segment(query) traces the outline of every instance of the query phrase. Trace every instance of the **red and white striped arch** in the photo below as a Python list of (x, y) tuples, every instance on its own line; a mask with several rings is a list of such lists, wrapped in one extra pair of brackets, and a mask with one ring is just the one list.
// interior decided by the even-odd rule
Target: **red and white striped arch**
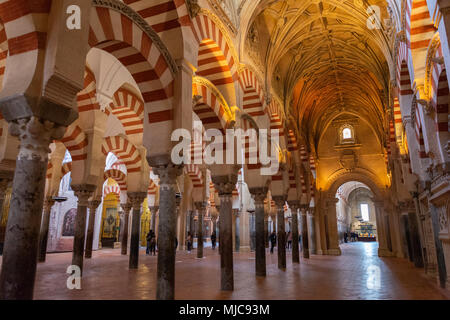
[(396, 140), (396, 141), (399, 146), (402, 142), (403, 132), (403, 127), (402, 116), (401, 112), (400, 105), (398, 98), (394, 98), (394, 121)]
[(71, 156), (73, 162), (81, 161), (87, 159), (87, 151), (88, 141), (87, 137), (81, 128), (75, 123), (68, 127), (64, 136), (60, 141), (65, 145)]
[(219, 96), (217, 92), (215, 92), (208, 87), (204, 81), (195, 81), (199, 78), (194, 78), (193, 85), (193, 96), (201, 97), (193, 107), (193, 110), (201, 120), (203, 125), (206, 130), (212, 128), (222, 130), (226, 128), (229, 121), (230, 121), (229, 108), (223, 98)]
[(264, 101), (264, 93), (259, 81), (255, 74), (249, 69), (245, 68), (240, 74), (239, 81), (241, 87), (243, 91), (243, 111), (253, 117), (261, 116), (265, 115), (264, 108), (263, 109)]
[(116, 169), (109, 169), (104, 172), (104, 179), (106, 180), (109, 178), (114, 179), (112, 180), (116, 181), (119, 186), (121, 191), (123, 192), (127, 190), (127, 177), (125, 173), (120, 170)]
[[(407, 11), (406, 33), (414, 67), (414, 78), (422, 78), (425, 73), (424, 63), (425, 65), (426, 52), (432, 38), (437, 30), (434, 25), (430, 17), (431, 16), (427, 5), (427, 1), (423, 0), (407, 0)], [(408, 17), (410, 11), (409, 18)]]
[(135, 94), (129, 90), (123, 87), (121, 87), (114, 93), (113, 97), (113, 101), (106, 110), (107, 115), (111, 113), (116, 116), (123, 126), (125, 130), (126, 135), (132, 136), (133, 135), (142, 134), (143, 132), (144, 106), (144, 102)]
[(203, 178), (202, 173), (198, 166), (198, 165), (193, 164), (189, 164), (184, 167), (184, 171), (190, 178), (193, 184), (193, 188), (195, 189), (199, 188), (203, 188), (204, 184), (203, 183)]
[(207, 15), (202, 13), (193, 19), (192, 30), (196, 39), (199, 44), (198, 61), (198, 69), (195, 73), (206, 78), (219, 88), (229, 105), (233, 106), (236, 105), (236, 96), (233, 82), (238, 79), (238, 62), (236, 52), (231, 42), (227, 36), (227, 31), (222, 29), (222, 27), (218, 25)]
[[(38, 61), (38, 50), (45, 50), (46, 42), (47, 24), (47, 20), (51, 5), (51, 1), (45, 0), (37, 0), (33, 1), (25, 0), (2, 0), (0, 3), (0, 22), (3, 24), (4, 30), (2, 37), (2, 43), (7, 42), (7, 59), (1, 63), (5, 66), (3, 77), (3, 85), (0, 94), (0, 98), (22, 93), (26, 91), (34, 76)], [(42, 23), (35, 23), (39, 21)]]
[(5, 73), (6, 61), (8, 54), (8, 41), (3, 23), (0, 20), (0, 91), (1, 91), (3, 84), (3, 78)]
[(449, 160), (445, 155), (445, 149), (449, 147), (450, 135), (450, 126), (449, 105), (450, 101), (448, 81), (445, 68), (443, 69), (438, 79), (437, 89), (436, 96), (436, 129), (437, 133), (438, 141), (440, 145), (440, 150), (443, 156), (442, 162), (445, 162)]
[(270, 121), (270, 129), (275, 130), (273, 129), (278, 129), (280, 138), (281, 145), (285, 146), (284, 142), (284, 139), (281, 139), (281, 137), (284, 137), (284, 129), (282, 115), (281, 109), (278, 103), (273, 99), (267, 107)]
[(161, 50), (167, 51), (167, 49), (160, 49), (162, 42), (157, 44), (135, 23), (129, 18), (118, 11), (111, 8), (99, 7), (94, 6), (91, 13), (90, 22), (89, 45), (104, 50), (117, 58), (130, 72), (137, 84), (143, 97), (150, 126), (158, 127), (166, 125), (173, 120), (172, 102), (174, 77), (167, 61)]
[(163, 38), (167, 31), (174, 30), (186, 25), (190, 25), (190, 17), (184, 0), (155, 0), (151, 1), (145, 0), (123, 0), (123, 2), (138, 13), (152, 28), (156, 32)]
[(120, 199), (120, 193), (121, 191), (119, 186), (118, 184), (116, 185), (106, 185), (103, 190), (103, 197), (105, 197), (111, 193), (116, 195), (117, 199)]
[(68, 173), (72, 171), (72, 162), (67, 162), (63, 164), (62, 163), (61, 172), (61, 177), (65, 176)]
[(85, 70), (84, 79), (84, 86), (83, 90), (78, 93), (77, 98), (78, 113), (87, 112), (93, 110), (100, 110), (100, 106), (97, 101), (96, 92), (96, 81), (94, 73), (86, 66)]
[(150, 180), (148, 190), (148, 195), (152, 196), (156, 196), (158, 187), (151, 178)]
[(127, 169), (127, 173), (135, 172), (139, 172), (141, 170), (142, 160), (139, 152), (137, 148), (130, 142), (122, 136), (111, 136), (105, 138), (102, 144), (102, 151), (105, 156), (110, 152), (116, 155), (123, 163)]
[[(257, 139), (251, 145), (250, 142), (250, 138), (246, 135), (244, 144), (245, 148), (245, 163), (249, 171), (258, 170), (262, 167), (259, 161), (258, 162), (259, 156), (259, 147)], [(253, 126), (252, 122), (245, 118), (242, 118), (241, 127), (246, 132), (250, 129), (254, 129), (257, 136), (257, 129), (257, 128)], [(257, 163), (250, 163), (250, 159), (252, 159), (252, 161)], [(255, 135), (255, 140), (257, 137)]]

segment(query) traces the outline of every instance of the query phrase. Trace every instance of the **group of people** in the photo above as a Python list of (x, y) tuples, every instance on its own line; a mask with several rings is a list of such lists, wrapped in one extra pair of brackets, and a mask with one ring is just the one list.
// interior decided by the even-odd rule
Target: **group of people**
[[(147, 235), (146, 238), (147, 243), (146, 252), (147, 255), (152, 255), (156, 256), (156, 235), (153, 230), (150, 230)], [(176, 237), (175, 238), (175, 250), (177, 249), (178, 245), (178, 241)]]
[(354, 232), (345, 232), (344, 235), (344, 242), (347, 243), (348, 241), (353, 242), (359, 241), (358, 240), (358, 234)]
[[(191, 233), (192, 232), (188, 232), (186, 239), (186, 244), (188, 253), (191, 253), (193, 246), (193, 237)], [(211, 241), (212, 249), (215, 250), (216, 246), (217, 237), (215, 231), (212, 232), (210, 239), (211, 237)]]
[[(269, 239), (269, 241), (271, 245), (270, 249), (270, 253), (273, 253), (274, 247), (276, 246), (277, 240), (277, 235), (275, 231), (274, 231), (270, 234)], [(292, 244), (293, 240), (292, 233), (291, 231), (287, 232), (286, 233), (286, 248), (289, 250), (293, 249), (292, 248)], [(299, 235), (299, 243), (301, 243), (301, 238)]]

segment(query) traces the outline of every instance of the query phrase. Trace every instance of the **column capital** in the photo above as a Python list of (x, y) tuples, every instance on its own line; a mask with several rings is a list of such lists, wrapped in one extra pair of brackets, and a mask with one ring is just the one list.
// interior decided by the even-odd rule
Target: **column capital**
[(89, 200), (88, 203), (88, 207), (91, 212), (95, 212), (101, 203), (101, 200), (95, 199), (93, 200)]
[(333, 197), (329, 198), (326, 198), (325, 201), (325, 206), (328, 207), (335, 206), (336, 203), (340, 201), (338, 200), (340, 199)]
[(264, 206), (264, 201), (267, 197), (268, 187), (256, 187), (254, 188), (249, 188), (249, 190), (250, 194), (254, 197), (255, 203), (255, 207)]
[(287, 199), (287, 196), (283, 195), (284, 196), (272, 196), (272, 199), (275, 203), (278, 208), (283, 208), (283, 206), (284, 206)]
[(288, 204), (290, 208), (295, 210), (301, 207), (300, 205), (300, 201), (298, 200), (291, 200), (286, 202), (288, 203)]
[(236, 188), (237, 178), (237, 174), (228, 174), (230, 175), (216, 176), (212, 176), (211, 179), (215, 187), (219, 194), (219, 197), (225, 196), (226, 197), (230, 197), (231, 199), (232, 193)]
[(149, 209), (150, 210), (152, 214), (157, 214), (155, 213), (159, 210), (159, 206), (150, 206)]
[(181, 175), (183, 171), (183, 166), (181, 165), (167, 164), (165, 165), (160, 165), (152, 168), (153, 172), (157, 175), (159, 176), (160, 182), (160, 189), (165, 190), (173, 188), (176, 183), (176, 181), (177, 177)]
[(131, 193), (127, 193), (128, 199), (130, 202), (133, 209), (134, 210), (140, 210), (140, 208), (143, 202), (146, 198), (147, 197), (147, 193), (145, 192), (129, 192)]
[(120, 205), (125, 214), (129, 214), (130, 210), (131, 210), (132, 206), (131, 202), (127, 202), (125, 203), (121, 203)]
[(198, 201), (194, 202), (194, 204), (195, 208), (199, 211), (204, 210), (206, 209), (208, 204), (207, 201)]
[(12, 136), (18, 137), (20, 141), (19, 152), (17, 159), (20, 160), (31, 160), (48, 161), (48, 155), (51, 151), (49, 148), (50, 143), (54, 140), (58, 140), (62, 138), (66, 130), (66, 126), (60, 126), (53, 122), (32, 116), (31, 117), (23, 118), (9, 122), (9, 131)]
[(87, 207), (89, 203), (88, 199), (92, 196), (96, 188), (96, 185), (86, 184), (80, 184), (78, 185), (72, 185), (71, 187), (73, 190), (78, 199), (78, 205), (81, 206), (85, 206)]

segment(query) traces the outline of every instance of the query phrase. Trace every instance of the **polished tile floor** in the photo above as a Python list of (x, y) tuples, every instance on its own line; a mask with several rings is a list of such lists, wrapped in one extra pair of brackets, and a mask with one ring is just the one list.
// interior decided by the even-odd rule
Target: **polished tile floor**
[[(342, 256), (313, 256), (308, 260), (301, 258), (301, 265), (292, 265), (290, 252), (287, 257), (288, 261), (286, 272), (277, 269), (277, 254), (267, 254), (267, 278), (258, 278), (254, 276), (254, 256), (250, 253), (234, 253), (235, 287), (234, 292), (220, 292), (220, 265), (218, 252), (209, 248), (205, 250), (206, 258), (197, 260), (195, 250), (190, 254), (183, 252), (177, 253), (176, 274), (176, 299), (401, 299), (450, 299), (449, 293), (437, 287), (433, 280), (426, 277), (422, 269), (417, 269), (409, 262), (403, 259), (377, 257), (377, 243), (353, 243), (342, 245)], [(81, 290), (68, 290), (66, 284), (68, 275), (66, 270), (71, 261), (71, 253), (49, 254), (46, 263), (38, 265), (35, 289), (35, 299), (155, 299), (156, 257), (146, 255), (142, 249), (138, 270), (128, 270), (128, 257), (120, 255), (120, 250), (104, 249), (94, 252), (92, 259), (86, 260)]]

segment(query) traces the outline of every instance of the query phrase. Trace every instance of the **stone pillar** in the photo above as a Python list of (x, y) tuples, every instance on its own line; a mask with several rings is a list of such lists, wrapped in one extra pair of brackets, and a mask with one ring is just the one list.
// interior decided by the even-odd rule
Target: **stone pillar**
[[(422, 222), (420, 218), (421, 214), (420, 213), (421, 211), (418, 196), (419, 198), (419, 194), (415, 192), (411, 193), (413, 199), (415, 211), (414, 211), (410, 212), (413, 213), (414, 212), (415, 224), (411, 224), (417, 228), (417, 234), (419, 242), (421, 258), (419, 258), (419, 261), (417, 264), (423, 266), (426, 259), (426, 253), (425, 244), (426, 242), (424, 238), (424, 234), (425, 234), (422, 227)], [(422, 262), (420, 262), (421, 259)]]
[(306, 260), (310, 257), (309, 252), (309, 241), (307, 211), (310, 205), (302, 205), (301, 208), (301, 221), (302, 231), (301, 229), (302, 235), (303, 256)]
[(160, 198), (159, 223), (158, 228), (159, 232), (158, 241), (157, 274), (157, 281), (156, 300), (173, 300), (175, 297), (175, 247), (176, 225), (177, 216), (176, 209), (176, 179), (182, 172), (182, 167), (170, 164), (152, 168), (155, 173), (160, 179)]
[(233, 230), (232, 228), (233, 241), (233, 245), (234, 251), (238, 252), (240, 251), (241, 243), (241, 238), (240, 233), (241, 235), (241, 229), (244, 230), (244, 228), (240, 228), (240, 226), (241, 222), (245, 224), (245, 220), (241, 220), (241, 215), (239, 211), (239, 209), (232, 209), (232, 222)]
[(307, 228), (308, 232), (309, 252), (312, 254), (316, 254), (317, 252), (316, 237), (315, 228), (315, 224), (314, 207), (310, 207), (306, 219), (309, 220), (307, 224), (308, 230)]
[(196, 209), (197, 209), (198, 213), (198, 217), (197, 224), (198, 222), (197, 235), (197, 258), (203, 258), (203, 250), (204, 246), (203, 239), (203, 222), (204, 216), (206, 213), (207, 206), (207, 202), (205, 201), (200, 201), (194, 203)]
[(384, 201), (378, 200), (374, 200), (373, 202), (375, 207), (376, 215), (377, 232), (379, 245), (378, 254), (381, 257), (386, 257), (391, 256), (391, 253), (388, 248), (387, 243), (386, 234), (386, 230), (384, 218)]
[(121, 255), (127, 255), (128, 245), (128, 240), (129, 220), (129, 216), (132, 206), (130, 202), (126, 202), (128, 203), (123, 203), (122, 202), (121, 207), (124, 213), (124, 218), (123, 231), (121, 245)]
[(269, 248), (269, 216), (267, 211), (265, 211), (264, 214), (264, 238), (265, 248)]
[(255, 211), (249, 211), (249, 222), (250, 240), (250, 251), (255, 251), (256, 247), (256, 233), (255, 229), (256, 229), (255, 215)]
[(289, 206), (291, 210), (292, 218), (291, 224), (292, 240), (292, 262), (295, 263), (300, 263), (299, 252), (299, 240), (298, 219), (298, 208), (300, 204), (299, 201), (294, 200), (296, 201), (288, 201)]
[(439, 214), (435, 206), (430, 201), (429, 204), (432, 223), (433, 232), (436, 254), (439, 279), (439, 284), (441, 288), (446, 288), (447, 285), (446, 282), (450, 282), (447, 277), (450, 276), (450, 274), (447, 274), (445, 256), (442, 242), (439, 238), (440, 229)]
[(92, 200), (88, 202), (89, 213), (89, 217), (87, 233), (86, 237), (86, 241), (85, 258), (91, 258), (92, 256), (92, 252), (94, 236), (94, 231), (95, 221), (96, 211), (101, 202), (100, 200)]
[(150, 228), (156, 235), (156, 219), (157, 213), (159, 209), (159, 206), (153, 206), (149, 207), (151, 214), (151, 224)]
[(271, 198), (275, 201), (277, 212), (277, 237), (278, 267), (280, 269), (286, 269), (286, 242), (285, 223), (284, 208), (286, 197), (284, 196), (274, 196)]
[(265, 233), (265, 222), (264, 201), (267, 195), (268, 189), (266, 186), (261, 188), (250, 188), (250, 193), (253, 195), (255, 204), (255, 266), (256, 276), (266, 276), (266, 256)]
[(56, 201), (50, 196), (44, 200), (44, 209), (39, 239), (39, 243), (38, 262), (45, 262), (46, 258), (48, 236), (50, 217), (51, 209)]
[(75, 195), (78, 199), (77, 214), (75, 224), (75, 233), (73, 246), (72, 265), (75, 265), (79, 267), (82, 274), (83, 266), (83, 260), (85, 245), (86, 228), (86, 224), (87, 208), (89, 203), (88, 200), (92, 195), (96, 188), (96, 185), (84, 184), (78, 185), (71, 185)]
[(132, 269), (138, 269), (139, 253), (140, 232), (141, 214), (141, 209), (143, 201), (147, 198), (147, 193), (143, 192), (129, 192), (127, 195), (132, 208), (132, 223), (130, 243), (129, 268)]
[(338, 199), (333, 197), (334, 198), (329, 198), (325, 200), (326, 202), (326, 218), (329, 235), (329, 247), (327, 247), (327, 255), (341, 255), (341, 251), (339, 246), (339, 242), (337, 226), (336, 204), (339, 200)]
[(221, 255), (221, 289), (225, 291), (232, 291), (234, 288), (233, 263), (232, 231), (232, 193), (235, 188), (237, 181), (237, 175), (231, 175), (227, 176), (213, 176), (212, 181), (218, 191), (220, 200), (220, 219), (219, 226), (220, 240), (219, 244)]
[[(32, 116), (9, 122), (10, 134), (20, 138), (20, 146), (15, 169), (13, 187), (5, 238), (2, 265), (0, 279), (0, 300), (15, 299), (23, 300), (33, 298), (33, 293), (37, 259), (39, 234), (43, 207), (46, 174), (48, 161), (49, 145), (54, 139), (61, 139), (65, 131), (65, 127), (55, 125), (55, 123)], [(14, 108), (20, 108), (19, 100)]]

